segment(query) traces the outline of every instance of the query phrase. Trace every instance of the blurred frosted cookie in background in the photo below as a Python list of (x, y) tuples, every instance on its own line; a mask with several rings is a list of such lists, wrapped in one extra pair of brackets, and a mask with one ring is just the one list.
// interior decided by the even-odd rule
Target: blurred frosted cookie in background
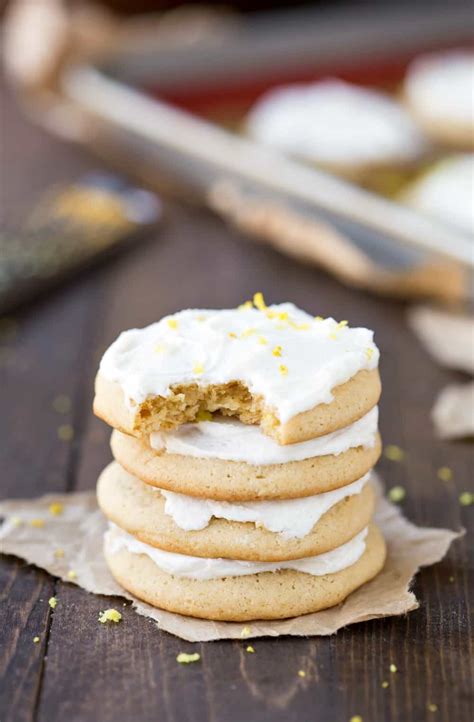
[(408, 69), (404, 84), (404, 96), (407, 104), (414, 117), (427, 134), (436, 142), (460, 149), (474, 149), (474, 54), (466, 51), (451, 51), (421, 56), (414, 61)]
[(247, 133), (257, 141), (384, 193), (395, 192), (427, 153), (428, 147), (423, 135), (404, 108), (384, 93), (350, 84), (336, 79), (330, 79), (313, 83), (279, 87), (265, 93), (248, 114), (246, 126)]
[(414, 208), (439, 219), (444, 222), (474, 236), (474, 154), (466, 154), (448, 158), (437, 164), (403, 192), (400, 199)]

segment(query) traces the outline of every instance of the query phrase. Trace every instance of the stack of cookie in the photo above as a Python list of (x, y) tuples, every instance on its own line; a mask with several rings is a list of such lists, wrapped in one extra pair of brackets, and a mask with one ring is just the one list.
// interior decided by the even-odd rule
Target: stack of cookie
[(105, 557), (113, 575), (124, 588), (156, 607), (201, 618), (236, 621), (286, 618), (334, 606), (380, 571), (385, 559), (385, 542), (372, 520), (375, 501), (369, 475), (381, 452), (377, 427), (380, 384), (377, 366), (379, 354), (369, 330), (309, 315), (288, 303), (267, 307), (260, 293), (253, 300), (233, 310), (185, 310), (144, 328), (123, 332), (104, 354), (96, 381), (95, 413), (114, 427), (111, 444), (115, 461), (104, 470), (98, 482), (98, 503), (111, 524), (105, 536)]

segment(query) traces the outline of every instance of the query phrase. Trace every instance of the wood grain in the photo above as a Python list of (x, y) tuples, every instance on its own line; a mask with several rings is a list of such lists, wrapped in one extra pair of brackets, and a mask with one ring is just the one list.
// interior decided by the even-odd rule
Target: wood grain
[[(349, 627), (331, 638), (255, 640), (255, 654), (246, 653), (246, 642), (221, 642), (191, 645), (162, 632), (116, 600), (95, 597), (10, 558), (0, 562), (0, 626), (2, 689), (0, 712), (1, 722), (113, 722), (221, 722), (225, 721), (344, 722), (359, 713), (365, 722), (466, 721), (472, 719), (472, 638), (469, 625), (468, 584), (472, 582), (472, 545), (464, 537), (441, 564), (421, 572), (414, 586), (422, 606), (405, 618), (377, 620)], [(435, 366), (407, 329), (403, 305), (345, 289), (330, 278), (241, 237), (205, 211), (170, 205), (166, 221), (154, 238), (18, 314), (16, 338), (3, 343), (0, 374), (4, 414), (0, 415), (2, 492), (6, 496), (30, 496), (48, 491), (93, 488), (99, 471), (109, 459), (108, 431), (90, 412), (93, 378), (101, 353), (122, 328), (145, 325), (164, 314), (185, 307), (232, 307), (261, 289), (269, 301), (291, 300), (315, 314), (330, 315), (374, 328), (382, 354), (383, 397), (380, 424), (386, 442), (400, 444), (407, 456), (400, 464), (383, 459), (379, 468), (389, 487), (401, 483), (406, 489), (405, 511), (416, 523), (455, 528), (472, 526), (472, 508), (460, 508), (458, 497), (472, 482), (472, 445), (436, 441), (429, 418), (435, 392), (457, 376)], [(43, 185), (59, 179), (72, 179), (95, 163), (86, 154), (57, 142), (21, 119), (10, 101), (5, 115), (12, 142), (3, 152), (6, 167), (12, 168), (11, 183), (2, 193), (8, 213), (29, 203)], [(120, 625), (98, 625), (98, 612), (106, 606), (118, 606), (125, 617)], [(60, 417), (51, 404), (58, 393), (68, 394), (72, 402), (71, 413)], [(178, 651), (200, 651), (201, 662), (183, 667), (175, 663)], [(58, 440), (57, 426), (69, 422), (76, 432), (72, 444)], [(445, 464), (453, 469), (453, 482), (440, 482), (436, 470)], [(52, 612), (46, 603), (53, 591), (59, 602)], [(36, 646), (31, 640), (37, 633), (42, 641)], [(396, 664), (398, 673), (389, 673), (390, 663)], [(438, 705), (437, 713), (427, 709), (429, 703)]]

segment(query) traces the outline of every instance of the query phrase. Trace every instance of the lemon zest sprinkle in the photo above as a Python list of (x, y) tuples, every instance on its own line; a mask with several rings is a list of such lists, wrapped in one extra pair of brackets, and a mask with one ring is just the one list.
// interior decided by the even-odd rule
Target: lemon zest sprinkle
[(246, 652), (249, 653), (255, 653), (255, 650), (253, 646), (249, 645), (246, 648)]
[(331, 340), (337, 340), (338, 337), (336, 333), (332, 332), (334, 333), (330, 333), (328, 337)]
[(62, 503), (58, 502), (54, 502), (50, 504), (48, 508), (50, 513), (55, 516), (61, 515), (63, 513), (64, 507)]
[(348, 325), (348, 321), (346, 320), (341, 320), (337, 325), (338, 328), (343, 328), (347, 326)]
[(35, 519), (31, 519), (30, 524), (31, 527), (38, 528), (43, 528), (45, 525), (45, 520), (40, 518), (33, 518)]
[(103, 624), (108, 622), (119, 623), (122, 619), (122, 614), (117, 610), (113, 608), (109, 608), (99, 613), (98, 621)]
[(306, 672), (304, 670), (300, 669), (299, 671), (298, 669), (298, 676), (302, 678), (306, 677)]
[(243, 639), (248, 637), (251, 635), (251, 631), (252, 631), (250, 626), (244, 626), (241, 631), (240, 636)]
[(176, 330), (178, 326), (178, 322), (176, 319), (172, 318), (168, 319), (167, 318), (167, 323), (168, 327), (174, 330)]
[(398, 485), (393, 487), (389, 490), (388, 496), (391, 502), (397, 503), (401, 501), (405, 498), (406, 494), (405, 490), (402, 486)]
[(58, 438), (62, 441), (71, 441), (74, 436), (74, 431), (73, 427), (69, 424), (65, 424), (58, 426), (57, 431)]
[(316, 322), (322, 322), (324, 319), (324, 317), (320, 316), (315, 316), (314, 319)]
[(284, 376), (288, 375), (288, 368), (286, 365), (282, 364), (280, 364), (279, 369), (280, 374)]
[(363, 718), (359, 715), (355, 715), (350, 718), (350, 722), (363, 722)]
[(445, 481), (449, 481), (453, 478), (453, 474), (452, 470), (448, 467), (447, 466), (443, 466), (438, 469), (437, 475), (440, 480)]
[(402, 461), (405, 457), (405, 452), (398, 446), (394, 444), (390, 444), (385, 447), (384, 452), (384, 456), (391, 461), (397, 461), (395, 462)]
[(197, 375), (202, 375), (204, 372), (204, 366), (200, 363), (196, 363), (194, 367), (193, 368), (193, 373)]
[(262, 292), (258, 292), (254, 294), (253, 298), (253, 302), (255, 306), (258, 310), (263, 311), (267, 309), (267, 305), (266, 305)]
[(277, 314), (277, 318), (281, 321), (285, 321), (288, 320), (289, 316), (288, 312), (280, 312)]
[(77, 573), (76, 571), (71, 569), (71, 570), (68, 571), (67, 576), (68, 578), (72, 580), (77, 578)]
[(238, 306), (238, 310), (241, 311), (246, 310), (250, 310), (252, 307), (252, 303), (251, 301), (247, 301), (242, 304)]
[(466, 491), (462, 493), (461, 493), (459, 497), (459, 501), (461, 505), (466, 507), (472, 505), (474, 502), (474, 495), (472, 492)]
[(177, 655), (176, 659), (178, 663), (183, 664), (187, 664), (196, 662), (200, 660), (200, 654), (198, 653), (192, 653), (190, 654), (182, 652)]
[(15, 527), (19, 527), (23, 522), (23, 521), (20, 517), (14, 516), (15, 517), (11, 517), (10, 521)]
[(282, 353), (282, 347), (278, 345), (274, 347), (272, 351), (272, 355), (276, 357), (281, 357)]
[(233, 332), (229, 332), (228, 334), (229, 338), (233, 339), (237, 339), (237, 335)]
[(389, 667), (390, 672), (392, 673), (396, 673), (398, 671), (397, 666), (393, 663), (391, 663)]
[(48, 601), (49, 607), (53, 609), (55, 609), (57, 605), (57, 601), (56, 597), (52, 596)]
[(40, 642), (40, 638), (39, 636), (36, 636), (33, 638), (33, 642), (36, 644)]
[(367, 347), (365, 351), (366, 356), (368, 360), (371, 360), (372, 356), (373, 356), (374, 350), (372, 347)]
[(166, 349), (166, 346), (163, 344), (157, 344), (154, 348), (154, 352), (158, 354), (164, 353)]
[(387, 680), (383, 680), (381, 684), (382, 688), (386, 689), (387, 688), (389, 687), (389, 682)]
[(438, 711), (438, 707), (437, 704), (433, 703), (428, 703), (427, 706), (427, 710), (431, 712), (436, 712)]
[(259, 336), (258, 340), (260, 345), (267, 345), (268, 343), (267, 339), (265, 337), (261, 336)]
[(245, 330), (244, 330), (241, 335), (241, 338), (247, 338), (255, 334), (256, 333), (256, 329), (254, 328), (249, 328)]
[(59, 548), (55, 550), (54, 553), (55, 558), (63, 558), (64, 556), (64, 550), (61, 548)]

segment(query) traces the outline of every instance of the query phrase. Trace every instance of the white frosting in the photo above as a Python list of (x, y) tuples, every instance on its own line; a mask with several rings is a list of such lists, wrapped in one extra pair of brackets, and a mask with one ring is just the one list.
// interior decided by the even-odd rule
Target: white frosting
[(420, 132), (406, 111), (397, 103), (382, 93), (333, 79), (310, 84), (285, 86), (267, 92), (257, 103), (250, 113), (247, 123), (249, 133), (258, 141), (304, 159), (321, 163), (350, 166), (411, 160), (419, 156), (425, 149), (425, 142)]
[(327, 435), (306, 441), (282, 446), (273, 439), (264, 434), (258, 426), (243, 424), (235, 419), (220, 417), (215, 420), (186, 424), (171, 432), (155, 432), (150, 435), (150, 444), (153, 449), (167, 453), (200, 458), (228, 460), (257, 465), (279, 464), (327, 455), (338, 455), (358, 446), (373, 448), (376, 441), (378, 418), (378, 407), (374, 407), (362, 418), (350, 425)]
[(175, 576), (203, 580), (227, 577), (242, 576), (264, 572), (272, 572), (284, 569), (291, 569), (316, 576), (321, 576), (338, 572), (354, 564), (363, 554), (366, 546), (365, 539), (368, 532), (367, 527), (347, 543), (329, 552), (319, 555), (295, 560), (275, 562), (255, 562), (217, 558), (215, 559), (196, 557), (169, 552), (147, 545), (112, 524), (105, 535), (106, 552), (112, 555), (124, 549), (134, 554), (145, 554), (164, 572)]
[(122, 333), (104, 354), (100, 366), (101, 376), (120, 385), (129, 404), (141, 403), (149, 396), (168, 396), (173, 384), (198, 384), (202, 386), (238, 381), (244, 384), (252, 394), (263, 396), (267, 405), (274, 408), (280, 421), (284, 423), (297, 414), (322, 403), (329, 403), (333, 400), (332, 389), (350, 379), (362, 369), (374, 369), (378, 366), (379, 352), (373, 341), (373, 333), (367, 329), (342, 327), (332, 318), (317, 320), (288, 302), (261, 311), (254, 308), (223, 310), (185, 310), (142, 329), (133, 329)]
[(444, 161), (414, 184), (412, 188), (407, 191), (406, 199), (409, 204), (421, 211), (434, 216), (474, 236), (474, 154), (467, 154)]
[(166, 498), (165, 513), (172, 517), (177, 526), (187, 531), (198, 530), (207, 527), (213, 517), (222, 518), (229, 521), (252, 522), (286, 538), (302, 538), (312, 531), (314, 526), (325, 513), (344, 498), (359, 494), (368, 481), (370, 473), (360, 479), (339, 489), (307, 497), (287, 500), (265, 501), (235, 503), (196, 498), (177, 493), (161, 490), (161, 494)]
[(463, 125), (472, 126), (474, 132), (474, 54), (461, 51), (453, 51), (421, 56), (413, 62), (409, 69), (405, 83), (405, 91), (408, 99), (415, 108), (419, 107), (420, 113), (425, 116), (429, 116), (441, 122), (453, 122)]

